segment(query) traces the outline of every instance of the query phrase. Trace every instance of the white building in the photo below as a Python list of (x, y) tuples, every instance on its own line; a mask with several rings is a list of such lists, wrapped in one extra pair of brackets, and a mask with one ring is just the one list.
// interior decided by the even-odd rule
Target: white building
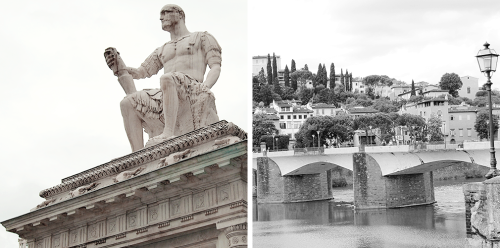
[[(268, 57), (267, 55), (259, 56), (253, 56), (252, 59), (252, 76), (254, 76), (258, 75), (262, 67), (264, 69), (264, 73), (265, 73), (267, 77), (267, 67)], [(281, 69), (281, 59), (279, 55), (276, 55), (276, 61), (278, 69), (279, 72)], [(270, 63), (271, 61), (271, 67), (272, 65), (272, 54)]]
[(477, 92), (479, 91), (478, 78), (477, 78), (470, 76), (464, 76), (460, 78), (462, 82), (462, 87), (458, 92), (459, 96), (462, 97), (466, 97), (470, 99), (474, 99)]
[(300, 127), (305, 121), (308, 117), (313, 116), (313, 111), (304, 106), (298, 106), (295, 102), (289, 101), (278, 101), (280, 102), (273, 101), (271, 107), (275, 109), (278, 113), (279, 119), (279, 126), (280, 134), (289, 135), (291, 140), (295, 140), (294, 134), (298, 132)]

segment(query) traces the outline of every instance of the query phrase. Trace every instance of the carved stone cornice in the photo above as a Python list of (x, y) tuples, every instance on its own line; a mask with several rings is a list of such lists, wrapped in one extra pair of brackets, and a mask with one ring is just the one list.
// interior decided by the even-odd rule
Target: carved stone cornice
[(166, 157), (173, 153), (211, 141), (221, 137), (229, 135), (236, 136), (243, 140), (247, 140), (247, 133), (236, 125), (223, 120), (203, 128), (198, 129), (175, 138), (135, 152), (119, 158), (69, 177), (63, 179), (61, 184), (52, 187), (41, 191), (39, 195), (44, 198), (49, 198), (53, 196), (79, 187), (96, 181), (100, 179), (112, 176), (120, 173), (130, 168), (134, 167), (156, 160)]

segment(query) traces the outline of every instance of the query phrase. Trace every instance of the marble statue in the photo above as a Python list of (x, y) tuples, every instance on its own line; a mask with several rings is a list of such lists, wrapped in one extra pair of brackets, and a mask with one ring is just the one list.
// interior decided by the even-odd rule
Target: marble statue
[[(133, 152), (144, 148), (142, 127), (150, 137), (149, 143), (154, 144), (183, 134), (208, 125), (217, 122), (218, 118), (215, 106), (215, 98), (210, 89), (216, 82), (221, 72), (221, 48), (214, 37), (206, 32), (191, 32), (186, 28), (184, 11), (178, 5), (168, 4), (161, 9), (160, 18), (163, 30), (169, 31), (171, 40), (159, 47), (143, 62), (139, 68), (126, 67), (118, 51), (114, 48), (107, 48), (104, 54), (107, 64), (117, 77), (119, 82), (127, 95), (122, 101), (120, 105), (126, 132)], [(153, 75), (163, 68), (164, 72), (160, 79), (160, 89), (137, 91), (133, 79), (142, 79)], [(204, 78), (207, 66), (210, 68), (206, 78)]]

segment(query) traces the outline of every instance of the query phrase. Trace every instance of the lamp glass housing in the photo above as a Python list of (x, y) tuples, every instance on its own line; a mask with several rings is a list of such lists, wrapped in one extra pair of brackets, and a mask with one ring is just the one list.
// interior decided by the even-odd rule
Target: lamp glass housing
[(495, 72), (496, 70), (498, 60), (498, 56), (499, 56), (494, 49), (490, 49), (488, 46), (490, 45), (486, 43), (485, 48), (479, 51), (476, 57), (480, 68), (481, 73), (482, 72)]

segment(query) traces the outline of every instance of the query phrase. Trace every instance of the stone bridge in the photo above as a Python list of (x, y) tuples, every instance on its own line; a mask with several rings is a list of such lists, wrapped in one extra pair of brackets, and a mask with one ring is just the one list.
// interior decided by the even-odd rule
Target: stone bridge
[(359, 151), (357, 147), (343, 149), (327, 149), (323, 155), (293, 155), (293, 152), (282, 152), (270, 153), (266, 156), (254, 156), (253, 160), (254, 176), (254, 182), (258, 203), (297, 202), (332, 199), (332, 182), (335, 177), (352, 175), (352, 181), (354, 189), (354, 204), (357, 209), (382, 208), (390, 208), (429, 204), (434, 203), (433, 170), (464, 162), (489, 167), (490, 159), (489, 150), (481, 147), (474, 149), (451, 149), (406, 151), (400, 147), (384, 147), (385, 150), (376, 150), (367, 146), (366, 151)]

